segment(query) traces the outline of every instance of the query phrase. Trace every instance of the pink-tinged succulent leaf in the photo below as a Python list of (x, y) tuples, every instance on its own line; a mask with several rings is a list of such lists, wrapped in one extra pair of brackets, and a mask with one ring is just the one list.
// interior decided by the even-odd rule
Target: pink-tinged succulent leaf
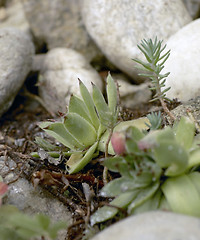
[(125, 142), (125, 137), (124, 133), (120, 132), (114, 132), (111, 138), (111, 142), (115, 153), (119, 155), (123, 155), (126, 151)]
[(0, 197), (1, 197), (6, 193), (8, 189), (8, 185), (2, 182), (0, 182)]
[(2, 182), (0, 182), (0, 207), (2, 204), (2, 199), (3, 195), (7, 192), (8, 188), (8, 185)]

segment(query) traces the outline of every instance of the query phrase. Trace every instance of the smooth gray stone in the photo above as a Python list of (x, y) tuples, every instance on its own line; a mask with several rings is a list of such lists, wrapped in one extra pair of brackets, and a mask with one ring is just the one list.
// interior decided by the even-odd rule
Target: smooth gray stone
[(194, 217), (190, 217), (185, 215), (177, 214), (169, 212), (155, 211), (151, 211), (153, 212), (149, 212), (129, 217), (109, 227), (95, 236), (92, 240), (200, 240), (200, 219)]
[(49, 50), (54, 48), (61, 47), (71, 48), (83, 54), (86, 58), (89, 61), (96, 57), (100, 57), (103, 55), (100, 51), (96, 46), (90, 37), (85, 28), (82, 22), (81, 15), (81, 4), (82, 0), (23, 0), (24, 11), (32, 32), (37, 41), (38, 44), (46, 43)]
[(100, 77), (96, 70), (89, 64), (87, 60), (83, 55), (76, 51), (72, 49), (64, 48), (54, 48), (47, 53), (43, 62), (42, 67), (39, 78), (39, 93), (44, 102), (48, 106), (48, 110), (53, 113), (57, 113), (58, 111), (65, 112), (66, 110), (66, 106), (69, 102), (71, 94), (80, 95), (79, 88), (79, 79), (84, 83), (90, 92), (92, 91), (92, 82), (96, 85), (102, 90), (102, 82)]
[(132, 59), (135, 58), (141, 58), (142, 56), (137, 46), (143, 38), (147, 39), (151, 38), (154, 39), (156, 35), (159, 40), (163, 40), (165, 41), (172, 35), (192, 20), (183, 3), (181, 0), (172, 1), (166, 0), (156, 0), (152, 1), (146, 0), (94, 0), (84, 0), (82, 10), (82, 18), (88, 32), (93, 39), (104, 54), (114, 65), (134, 79), (134, 81), (140, 83), (142, 79), (138, 77), (138, 71), (135, 66), (136, 66)]
[(200, 19), (196, 19), (198, 20), (193, 21), (185, 26), (167, 40), (166, 45), (167, 43), (167, 49), (171, 50), (170, 56), (165, 63), (165, 67), (162, 73), (171, 72), (167, 79), (165, 83), (166, 87), (172, 87), (166, 94), (167, 97), (172, 99), (177, 97), (180, 101), (185, 102), (192, 98), (194, 98), (200, 95), (200, 46), (199, 42), (200, 36)]
[(15, 28), (4, 28), (0, 30), (0, 116), (7, 111), (12, 104), (19, 90), (22, 86), (27, 76), (31, 69), (32, 63), (32, 59), (34, 52), (34, 47), (32, 42), (28, 34)]

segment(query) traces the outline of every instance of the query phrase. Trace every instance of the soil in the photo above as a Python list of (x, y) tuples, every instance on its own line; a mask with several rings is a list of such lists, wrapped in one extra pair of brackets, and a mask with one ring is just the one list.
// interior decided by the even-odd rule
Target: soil
[[(84, 170), (77, 174), (70, 175), (66, 174), (64, 163), (62, 160), (59, 165), (55, 165), (49, 162), (48, 158), (44, 158), (43, 160), (35, 158), (30, 155), (31, 152), (38, 151), (38, 147), (34, 140), (36, 136), (44, 136), (43, 132), (37, 125), (38, 122), (53, 118), (50, 114), (37, 102), (30, 98), (18, 95), (12, 107), (0, 120), (0, 156), (11, 157), (17, 164), (17, 168), (18, 176), (15, 180), (17, 181), (18, 177), (25, 177), (35, 185), (37, 185), (38, 183), (35, 179), (39, 179), (39, 183), (43, 187), (50, 192), (67, 206), (72, 213), (73, 219), (73, 225), (69, 227), (68, 232), (67, 240), (75, 240), (82, 239), (84, 234), (88, 236), (97, 232), (105, 227), (102, 223), (94, 228), (90, 229), (89, 224), (89, 220), (90, 214), (96, 210), (100, 206), (107, 204), (109, 199), (101, 198), (98, 195), (99, 190), (103, 185), (102, 176), (103, 172), (102, 159), (104, 157), (103, 152), (98, 158), (93, 160)], [(134, 109), (123, 109), (122, 114), (123, 120), (127, 120), (145, 116), (150, 110), (154, 106), (158, 107), (158, 103), (147, 103)], [(127, 215), (123, 212), (113, 220), (106, 223), (107, 226), (120, 217)], [(118, 176), (115, 174), (109, 173), (110, 180)]]

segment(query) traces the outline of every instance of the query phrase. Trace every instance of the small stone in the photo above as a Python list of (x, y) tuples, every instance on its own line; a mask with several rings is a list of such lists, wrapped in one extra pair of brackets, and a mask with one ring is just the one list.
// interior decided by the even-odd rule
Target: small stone
[(168, 59), (165, 63), (164, 73), (169, 72), (171, 73), (167, 78), (166, 83), (166, 87), (172, 87), (166, 94), (170, 99), (177, 98), (181, 101), (185, 102), (192, 98), (194, 98), (200, 95), (200, 47), (199, 43), (200, 35), (199, 29), (200, 27), (200, 19), (199, 19), (192, 22), (184, 27), (171, 37), (167, 42), (167, 48), (171, 50), (171, 53)]
[(7, 6), (3, 8), (1, 8), (0, 13), (0, 28), (3, 28), (14, 27), (24, 32), (29, 35), (30, 39), (32, 36), (32, 35), (29, 24), (26, 18), (23, 8), (22, 2), (18, 0), (14, 0), (16, 1), (9, 1), (9, 3), (5, 5)]
[(200, 218), (191, 217), (184, 215), (161, 211), (151, 211), (153, 212), (148, 212), (129, 217), (109, 227), (92, 238), (92, 240), (103, 240), (107, 239), (112, 240), (173, 240), (199, 240), (200, 232)]
[(195, 19), (199, 17), (200, 4), (200, 0), (183, 0), (184, 3), (189, 13), (193, 19)]
[(87, 59), (89, 61), (97, 57), (101, 57), (102, 54), (90, 37), (85, 28), (82, 21), (81, 14), (81, 4), (82, 0), (43, 0), (45, 1), (37, 0), (22, 0), (26, 17), (28, 21), (32, 32), (39, 46), (46, 43), (48, 50), (60, 47), (63, 48), (71, 48), (79, 52), (84, 55)]
[(25, 80), (25, 79), (31, 68), (32, 63), (32, 59), (34, 52), (34, 48), (33, 44), (31, 40), (27, 34), (17, 29), (13, 28), (5, 28), (0, 30), (0, 83), (1, 87), (0, 92), (0, 116), (7, 111), (12, 104), (19, 90), (22, 86)]
[(7, 17), (7, 13), (5, 7), (1, 7), (0, 10), (0, 20), (1, 22), (5, 20)]
[(66, 107), (69, 101), (71, 94), (80, 95), (78, 78), (85, 84), (90, 92), (92, 89), (91, 81), (96, 85), (102, 90), (102, 82), (100, 77), (96, 71), (92, 68), (83, 55), (72, 49), (62, 48), (56, 48), (51, 50), (47, 53), (44, 61), (39, 79), (39, 94), (46, 104), (51, 112), (56, 113), (59, 111), (62, 112), (66, 112)]

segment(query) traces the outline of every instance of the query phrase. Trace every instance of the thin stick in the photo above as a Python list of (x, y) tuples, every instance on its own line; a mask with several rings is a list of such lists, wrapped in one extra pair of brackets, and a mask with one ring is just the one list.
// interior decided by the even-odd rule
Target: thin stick
[(165, 113), (169, 116), (173, 123), (176, 119), (175, 116), (170, 112), (165, 102), (161, 97), (160, 99), (159, 99), (163, 109)]
[[(108, 158), (108, 150), (109, 144), (113, 133), (113, 129), (115, 128), (111, 128), (110, 131), (110, 133), (105, 146), (105, 158)], [(105, 186), (108, 182), (108, 169), (105, 165), (103, 172), (103, 182)]]
[(172, 122), (173, 123), (176, 119), (174, 115), (170, 112), (165, 101), (164, 102), (164, 98), (162, 96), (161, 88), (159, 82), (158, 76), (155, 74), (153, 75), (155, 75), (156, 83), (155, 85), (157, 94), (158, 97), (162, 107), (164, 111), (170, 118)]

